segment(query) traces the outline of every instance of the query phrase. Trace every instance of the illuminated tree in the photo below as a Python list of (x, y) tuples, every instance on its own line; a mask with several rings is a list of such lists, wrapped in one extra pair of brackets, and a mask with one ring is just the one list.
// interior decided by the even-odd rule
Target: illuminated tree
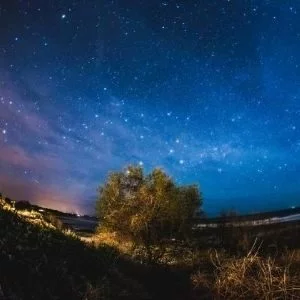
[(104, 185), (99, 188), (99, 196), (97, 202), (97, 212), (100, 219), (100, 228), (107, 229), (116, 232), (121, 236), (129, 238), (138, 245), (144, 246), (147, 252), (149, 260), (153, 258), (151, 249), (155, 246), (160, 245), (171, 238), (186, 237), (191, 229), (191, 222), (194, 212), (202, 203), (202, 199), (197, 186), (177, 186), (169, 176), (161, 169), (154, 169), (150, 174), (145, 175), (141, 167), (129, 166), (124, 171), (111, 173)]

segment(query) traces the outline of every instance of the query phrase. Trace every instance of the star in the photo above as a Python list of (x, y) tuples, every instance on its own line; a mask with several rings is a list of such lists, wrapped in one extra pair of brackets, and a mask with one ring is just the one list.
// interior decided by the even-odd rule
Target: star
[[(16, 183), (27, 188), (18, 195), (20, 199), (33, 197), (32, 202), (41, 202), (40, 195), (46, 195), (47, 203), (61, 209), (63, 204), (68, 210), (87, 209), (86, 196), (94, 196), (98, 185), (104, 184), (108, 172), (120, 170), (133, 163), (141, 167), (147, 165), (147, 172), (156, 167), (162, 167), (177, 182), (199, 184), (205, 199), (219, 199), (223, 201), (203, 201), (208, 214), (232, 206), (239, 207), (247, 195), (253, 196), (250, 201), (244, 200), (242, 209), (246, 211), (287, 207), (289, 195), (300, 196), (300, 164), (300, 113), (298, 88), (300, 64), (300, 20), (297, 16), (299, 5), (295, 2), (273, 1), (272, 5), (266, 5), (265, 1), (240, 1), (183, 1), (176, 3), (167, 0), (151, 1), (148, 13), (139, 1), (133, 6), (127, 2), (90, 0), (88, 5), (81, 5), (79, 0), (53, 9), (36, 5), (15, 9), (6, 1), (2, 1), (1, 20), (6, 24), (15, 23), (1, 31), (0, 114), (0, 167), (1, 188), (16, 193), (11, 184), (13, 174)], [(41, 184), (35, 189), (28, 182), (38, 180)], [(260, 200), (262, 195), (271, 195), (263, 204)], [(280, 191), (280, 204), (273, 200)], [(91, 204), (88, 213), (95, 213)], [(54, 199), (64, 199), (64, 204)], [(22, 174), (25, 167), (27, 175)]]

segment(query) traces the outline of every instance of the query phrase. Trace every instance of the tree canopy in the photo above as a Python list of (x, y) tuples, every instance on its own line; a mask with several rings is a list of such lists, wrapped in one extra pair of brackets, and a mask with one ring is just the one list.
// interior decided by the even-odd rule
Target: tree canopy
[(197, 185), (182, 186), (176, 185), (174, 181), (161, 169), (157, 168), (145, 176), (142, 166), (129, 166), (122, 171), (110, 173), (105, 183), (99, 189), (99, 194), (96, 207), (101, 227), (114, 231), (123, 236), (129, 237), (135, 242), (145, 246), (146, 248), (156, 244), (163, 240), (173, 238), (186, 236), (191, 228), (191, 220), (195, 212), (202, 205), (202, 198)]

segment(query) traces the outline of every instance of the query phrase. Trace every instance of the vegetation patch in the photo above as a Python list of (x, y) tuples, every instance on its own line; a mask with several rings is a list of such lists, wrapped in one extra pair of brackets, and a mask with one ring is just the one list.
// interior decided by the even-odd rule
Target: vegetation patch
[(211, 257), (211, 262), (214, 269), (209, 274), (200, 270), (194, 273), (191, 277), (194, 286), (199, 289), (208, 289), (215, 298), (227, 299), (299, 299), (300, 295), (300, 278), (299, 269), (295, 270), (291, 266), (299, 264), (298, 256), (291, 252), (280, 258), (270, 257), (266, 257), (259, 255), (259, 249), (255, 249), (255, 243), (253, 247), (246, 256), (240, 258), (219, 256), (216, 251)]
[[(96, 248), (83, 243), (77, 238), (75, 234), (67, 234), (57, 229), (50, 223), (43, 219), (41, 215), (35, 212), (23, 211), (17, 211), (2, 202), (0, 213), (0, 295), (6, 299), (84, 299), (85, 295), (90, 291), (106, 284), (106, 280), (114, 258), (116, 257), (115, 252), (107, 248)], [(100, 290), (104, 293), (104, 289)]]

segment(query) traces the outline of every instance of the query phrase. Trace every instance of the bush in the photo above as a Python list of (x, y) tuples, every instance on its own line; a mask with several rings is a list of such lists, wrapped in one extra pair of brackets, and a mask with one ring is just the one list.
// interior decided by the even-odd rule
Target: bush
[(27, 210), (31, 209), (31, 204), (27, 201), (19, 201), (15, 203), (15, 208), (19, 210)]

